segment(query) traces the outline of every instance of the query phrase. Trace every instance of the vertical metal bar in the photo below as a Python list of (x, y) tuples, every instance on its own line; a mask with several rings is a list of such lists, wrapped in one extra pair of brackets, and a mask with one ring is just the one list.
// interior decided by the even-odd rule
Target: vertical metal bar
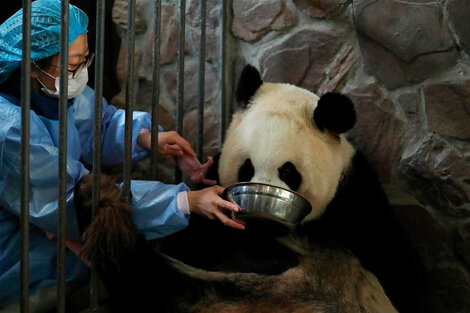
[(31, 0), (23, 0), (23, 21), (22, 32), (23, 36), (22, 47), (22, 64), (21, 97), (21, 190), (21, 221), (20, 225), (21, 239), (21, 274), (20, 311), (24, 313), (29, 313), (29, 294), (28, 290), (29, 284), (29, 194), (30, 172), (30, 102), (31, 82), (30, 78), (31, 72)]
[(134, 81), (135, 73), (135, 64), (134, 60), (135, 48), (135, 4), (136, 0), (128, 0), (128, 12), (127, 45), (127, 64), (126, 87), (126, 97), (125, 120), (125, 143), (124, 148), (125, 152), (124, 169), (124, 196), (126, 201), (130, 202), (130, 192), (132, 160), (132, 126), (133, 118), (132, 118), (135, 99)]
[[(94, 119), (93, 148), (93, 175), (92, 198), (92, 215), (94, 217), (99, 208), (100, 194), (101, 159), (101, 141), (102, 131), (101, 127), (102, 121), (103, 84), (104, 47), (104, 39), (105, 35), (104, 31), (105, 21), (105, 0), (97, 0), (96, 7), (96, 44), (95, 83), (95, 99), (94, 104), (95, 112)], [(91, 312), (97, 312), (99, 307), (98, 282), (98, 273), (95, 267), (93, 266), (91, 271), (90, 292), (90, 306)]]
[[(178, 5), (178, 19), (179, 23), (178, 28), (178, 42), (177, 65), (177, 88), (176, 115), (176, 131), (183, 137), (183, 116), (184, 112), (183, 108), (184, 102), (184, 58), (185, 36), (185, 18), (186, 0), (179, 0)], [(175, 174), (175, 178), (176, 182), (181, 181), (181, 171), (177, 167)]]
[(161, 22), (161, 0), (156, 0), (154, 7), (154, 38), (152, 55), (153, 53), (152, 74), (152, 124), (151, 135), (152, 133), (151, 142), (151, 179), (156, 180), (158, 171), (157, 167), (158, 163), (157, 159), (158, 155), (158, 128), (159, 114), (160, 82), (160, 44)]
[(68, 52), (69, 30), (69, 0), (61, 0), (61, 15), (60, 58), (59, 111), (59, 178), (58, 215), (58, 223), (59, 227), (57, 235), (58, 241), (57, 252), (57, 256), (58, 290), (57, 288), (58, 304), (57, 311), (60, 313), (65, 313), (65, 278), (66, 280), (65, 255), (66, 223), (66, 201), (67, 147), (67, 121), (68, 69)]
[(227, 7), (226, 0), (222, 0), (221, 11), (220, 15), (221, 27), (221, 34), (220, 53), (219, 57), (221, 61), (220, 68), (220, 79), (221, 83), (220, 88), (221, 99), (220, 104), (220, 111), (219, 134), (219, 149), (221, 149), (225, 134), (227, 115), (226, 110), (226, 62), (226, 48), (225, 50), (226, 42), (226, 13)]
[(196, 152), (198, 157), (202, 162), (203, 156), (203, 146), (204, 138), (203, 140), (204, 120), (204, 112), (205, 90), (205, 61), (206, 29), (206, 0), (200, 0), (200, 38), (199, 71), (199, 92), (197, 112), (197, 131)]

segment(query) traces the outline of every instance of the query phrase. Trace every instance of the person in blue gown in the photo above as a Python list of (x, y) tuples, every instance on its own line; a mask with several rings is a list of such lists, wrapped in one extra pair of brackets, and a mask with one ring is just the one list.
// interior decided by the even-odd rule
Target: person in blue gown
[[(29, 289), (31, 293), (55, 285), (57, 280), (56, 265), (57, 252), (56, 241), (48, 239), (48, 234), (57, 233), (58, 195), (58, 112), (60, 41), (60, 0), (37, 0), (32, 2), (32, 38), (30, 144), (30, 206)], [(20, 286), (20, 235), (21, 159), (20, 155), (21, 127), (21, 97), (20, 93), (22, 49), (22, 9), (0, 25), (0, 310), (19, 300)], [(93, 145), (94, 91), (86, 85), (88, 77), (87, 69), (94, 57), (88, 48), (87, 35), (88, 19), (85, 12), (70, 4), (69, 27), (68, 86), (67, 174), (66, 179), (67, 239), (80, 239), (74, 206), (74, 186), (88, 171), (82, 162), (92, 163)], [(191, 211), (212, 219), (218, 218), (230, 227), (243, 228), (241, 224), (227, 218), (223, 211), (239, 211), (238, 207), (220, 198), (223, 188), (216, 186), (193, 192), (184, 184), (170, 185), (155, 181), (135, 181), (131, 181), (131, 201), (134, 225), (150, 240), (168, 235), (186, 228)], [(102, 163), (109, 166), (123, 163), (124, 157), (124, 136), (125, 112), (112, 106), (103, 99), (102, 116)], [(151, 138), (151, 118), (146, 112), (133, 112), (132, 160), (137, 161), (147, 156)], [(184, 154), (195, 155), (188, 142), (174, 131), (167, 132), (161, 131), (158, 141), (159, 152), (174, 157), (180, 157)], [(67, 249), (66, 262), (66, 282), (88, 281), (90, 271), (75, 254)], [(182, 149), (163, 149), (167, 145), (178, 146)]]

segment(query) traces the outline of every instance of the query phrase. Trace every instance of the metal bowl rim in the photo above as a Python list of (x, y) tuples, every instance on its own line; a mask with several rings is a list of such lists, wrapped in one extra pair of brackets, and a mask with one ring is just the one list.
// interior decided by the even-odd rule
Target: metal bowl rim
[(292, 193), (297, 196), (305, 202), (310, 210), (309, 211), (310, 213), (313, 208), (310, 202), (303, 196), (297, 192), (291, 190), (283, 187), (278, 186), (265, 183), (249, 182), (237, 182), (226, 187), (223, 193), (223, 197), (227, 200), (227, 195), (230, 191), (232, 189), (235, 187), (242, 186), (250, 186), (259, 185), (271, 187), (283, 190)]

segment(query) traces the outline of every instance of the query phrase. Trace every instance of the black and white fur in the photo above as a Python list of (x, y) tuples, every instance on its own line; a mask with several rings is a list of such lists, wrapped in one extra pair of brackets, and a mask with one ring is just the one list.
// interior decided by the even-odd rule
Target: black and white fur
[[(75, 199), (80, 229), (84, 230), (83, 238), (84, 246), (82, 252), (95, 266), (108, 291), (111, 312), (186, 313), (190, 312), (207, 313), (268, 313), (294, 312), (325, 313), (397, 313), (375, 277), (361, 266), (355, 257), (342, 249), (325, 249), (293, 236), (272, 241), (254, 237), (252, 245), (258, 245), (256, 253), (252, 248), (244, 249), (237, 242), (249, 243), (249, 238), (240, 233), (236, 236), (221, 225), (200, 224), (196, 227), (197, 223), (178, 235), (182, 241), (172, 237), (168, 238), (175, 250), (182, 249), (187, 262), (169, 256), (168, 251), (162, 253), (162, 242), (150, 243), (135, 228), (132, 222), (131, 209), (121, 197), (119, 188), (105, 176), (101, 180), (100, 206), (94, 218), (90, 222), (92, 176), (88, 175), (75, 188)], [(268, 267), (279, 271), (267, 272), (263, 265), (269, 258), (273, 259)], [(202, 234), (207, 228), (212, 229), (205, 238)], [(205, 260), (204, 264), (194, 264), (194, 260)], [(193, 236), (199, 228), (198, 241)], [(154, 244), (160, 248), (155, 250)]]
[(358, 257), (362, 264), (376, 275), (395, 305), (403, 312), (426, 312), (426, 300), (424, 296), (427, 285), (424, 267), (389, 204), (378, 178), (361, 153), (355, 150), (343, 134), (355, 125), (356, 117), (353, 103), (344, 95), (337, 93), (328, 93), (320, 97), (304, 89), (288, 84), (263, 83), (257, 70), (248, 64), (242, 72), (237, 92), (237, 99), (242, 105), (242, 109), (234, 115), (220, 157), (218, 172), (222, 186), (241, 181), (269, 183), (296, 191), (309, 200), (314, 209), (298, 231), (316, 243), (342, 245)]
[(340, 94), (327, 94), (321, 98), (306, 90), (290, 84), (262, 83), (249, 98), (249, 92), (241, 92), (244, 88), (249, 89), (245, 82), (261, 82), (248, 76), (260, 76), (255, 68), (247, 67), (242, 73), (237, 94), (245, 108), (234, 115), (225, 140), (219, 163), (220, 183), (225, 186), (240, 181), (250, 181), (267, 183), (297, 191), (310, 201), (314, 209), (307, 219), (312, 219), (321, 215), (333, 198), (344, 175), (351, 163), (355, 150), (341, 133), (353, 126), (356, 118), (353, 105), (348, 98)]
[[(355, 124), (355, 116), (353, 104), (342, 94), (330, 94), (320, 97), (305, 90), (291, 85), (263, 83), (256, 69), (248, 65), (242, 73), (237, 91), (237, 98), (243, 105), (242, 110), (235, 114), (227, 135), (217, 171), (213, 171), (213, 178), (220, 174), (220, 181), (224, 185), (238, 181), (252, 181), (265, 182), (292, 189), (304, 195), (313, 204), (313, 211), (295, 234), (275, 239), (262, 231), (239, 231), (193, 216), (188, 229), (157, 242), (158, 252), (133, 226), (129, 208), (124, 202), (110, 203), (116, 196), (101, 201), (101, 208), (84, 235), (85, 248), (84, 252), (97, 267), (110, 293), (114, 311), (121, 312), (138, 309), (147, 312), (346, 312), (350, 313), (365, 312), (396, 313), (395, 304), (403, 312), (412, 312), (415, 295), (414, 290), (413, 255), (399, 229), (378, 181), (360, 154), (356, 152), (342, 134)], [(84, 197), (77, 197), (77, 210), (88, 211), (90, 206)], [(77, 194), (90, 195), (89, 188), (79, 188)]]

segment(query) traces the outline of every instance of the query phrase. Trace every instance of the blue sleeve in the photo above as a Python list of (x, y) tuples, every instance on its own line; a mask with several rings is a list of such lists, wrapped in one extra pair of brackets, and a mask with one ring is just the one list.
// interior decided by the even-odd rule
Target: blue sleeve
[[(102, 111), (102, 159), (103, 165), (111, 166), (123, 163), (124, 157), (125, 111), (108, 104), (103, 98)], [(76, 125), (79, 130), (82, 149), (82, 157), (86, 163), (91, 164), (93, 155), (93, 131), (94, 109), (94, 100), (95, 92), (88, 86), (80, 96), (75, 98), (74, 104), (75, 114), (74, 114)], [(137, 146), (137, 137), (142, 129), (151, 129), (151, 118), (148, 113), (139, 111), (133, 111), (132, 158), (135, 162), (147, 156), (149, 152), (144, 148)]]
[[(58, 148), (54, 146), (47, 130), (36, 115), (32, 112), (31, 116), (30, 163), (30, 185), (29, 189), (30, 195), (30, 222), (40, 228), (49, 232), (57, 233), (58, 223)], [(13, 214), (19, 217), (21, 208), (21, 161), (20, 154), (21, 128), (18, 108), (17, 114), (11, 114), (14, 108), (7, 111), (3, 110), (0, 119), (0, 196), (1, 206)], [(68, 158), (66, 179), (67, 237), (72, 238), (79, 238), (73, 198), (74, 185), (87, 171), (79, 161)]]
[(133, 220), (138, 230), (142, 232), (147, 240), (150, 240), (166, 236), (186, 228), (189, 220), (189, 216), (180, 211), (177, 206), (177, 194), (182, 191), (188, 191), (189, 189), (185, 184), (181, 183), (177, 185), (170, 185), (155, 181), (145, 181), (133, 180), (131, 183), (131, 206), (133, 209)]

